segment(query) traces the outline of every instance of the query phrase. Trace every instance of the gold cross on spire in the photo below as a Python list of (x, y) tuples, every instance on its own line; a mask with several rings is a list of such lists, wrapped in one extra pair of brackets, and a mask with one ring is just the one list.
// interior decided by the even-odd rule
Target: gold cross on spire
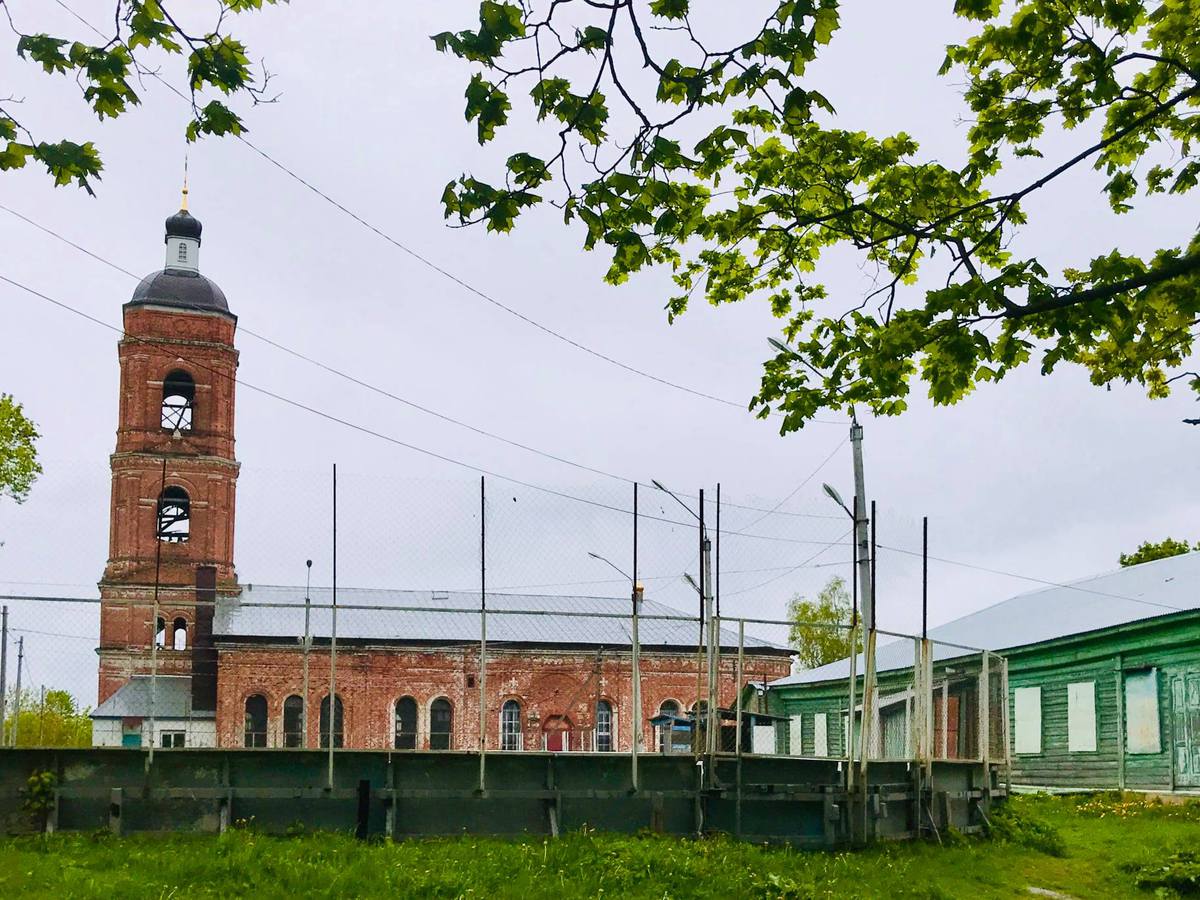
[(181, 210), (186, 212), (188, 208), (188, 163), (187, 156), (185, 153), (183, 185), (182, 189)]

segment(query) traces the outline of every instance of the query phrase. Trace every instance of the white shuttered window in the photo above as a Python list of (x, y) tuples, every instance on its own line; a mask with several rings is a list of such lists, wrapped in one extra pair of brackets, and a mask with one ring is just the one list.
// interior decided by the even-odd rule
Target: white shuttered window
[(814, 714), (814, 755), (818, 757), (828, 757), (828, 742), (827, 715), (824, 711)]
[(1041, 687), (1017, 687), (1014, 693), (1014, 751), (1019, 754), (1041, 754), (1042, 744), (1041, 711)]
[(1125, 704), (1126, 748), (1128, 753), (1147, 753), (1156, 754), (1161, 752), (1158, 688), (1158, 674), (1156, 668), (1125, 673)]
[(1068, 685), (1068, 751), (1073, 752), (1088, 752), (1095, 751), (1097, 747), (1096, 730), (1095, 695), (1095, 683), (1090, 681), (1072, 683)]

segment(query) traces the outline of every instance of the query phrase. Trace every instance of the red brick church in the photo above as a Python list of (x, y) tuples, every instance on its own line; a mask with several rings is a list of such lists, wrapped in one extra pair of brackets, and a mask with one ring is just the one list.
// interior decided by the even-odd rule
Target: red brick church
[[(120, 396), (116, 449), (113, 455), (109, 558), (100, 585), (99, 705), (92, 715), (94, 743), (108, 746), (299, 747), (338, 746), (378, 749), (478, 750), (482, 721), (488, 750), (629, 751), (635, 715), (641, 718), (644, 750), (655, 749), (649, 719), (662, 711), (683, 713), (703, 697), (694, 623), (681, 620), (683, 613), (647, 599), (640, 606), (641, 710), (633, 711), (629, 599), (488, 593), (485, 714), (480, 716), (479, 593), (338, 589), (336, 684), (330, 704), (331, 590), (240, 583), (234, 564), (235, 499), (239, 465), (235, 457), (236, 318), (220, 288), (199, 272), (202, 224), (188, 212), (185, 191), (183, 208), (166, 220), (166, 266), (142, 279), (124, 309), (124, 334), (119, 344)], [(789, 674), (789, 650), (747, 638), (745, 676), (761, 682)], [(724, 632), (718, 699), (723, 706), (734, 701), (736, 635)]]

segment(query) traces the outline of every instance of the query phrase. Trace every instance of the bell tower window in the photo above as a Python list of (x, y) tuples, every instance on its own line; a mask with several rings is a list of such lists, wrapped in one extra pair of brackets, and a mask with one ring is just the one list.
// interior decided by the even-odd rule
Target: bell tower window
[(163, 385), (163, 395), (161, 411), (161, 427), (170, 431), (190, 431), (192, 427), (195, 392), (194, 380), (186, 371), (174, 370), (165, 378)]
[(171, 543), (182, 543), (187, 541), (190, 533), (190, 498), (183, 488), (172, 486), (164, 489), (159, 497), (157, 523), (157, 536), (160, 541)]

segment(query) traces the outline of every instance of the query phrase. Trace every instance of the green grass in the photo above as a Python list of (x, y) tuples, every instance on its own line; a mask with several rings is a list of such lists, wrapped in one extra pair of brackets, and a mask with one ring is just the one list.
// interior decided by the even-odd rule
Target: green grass
[(103, 835), (61, 835), (0, 840), (0, 896), (149, 898), (221, 896), (456, 897), (664, 897), (777, 898), (858, 897), (976, 898), (1029, 896), (1030, 885), (1086, 899), (1171, 896), (1200, 886), (1189, 881), (1197, 866), (1192, 852), (1200, 826), (1200, 803), (1172, 806), (1112, 795), (1086, 799), (1017, 797), (994, 819), (996, 837), (990, 840), (944, 835), (944, 842), (892, 845), (854, 852), (804, 852), (742, 844), (726, 839), (691, 840), (656, 836), (629, 837), (581, 832), (553, 840), (448, 839), (369, 844), (336, 834), (270, 837), (239, 829), (218, 837), (196, 835), (113, 838)]

